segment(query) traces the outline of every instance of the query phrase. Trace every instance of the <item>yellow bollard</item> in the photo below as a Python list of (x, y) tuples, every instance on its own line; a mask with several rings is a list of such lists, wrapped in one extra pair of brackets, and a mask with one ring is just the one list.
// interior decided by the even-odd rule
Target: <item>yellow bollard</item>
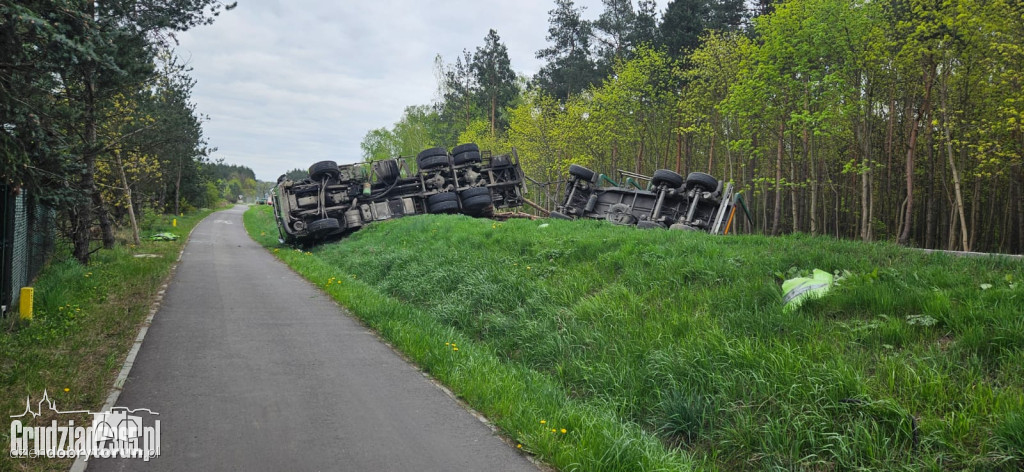
[(20, 293), (19, 310), (21, 319), (31, 321), (33, 317), (33, 303), (34, 289), (31, 287), (22, 287)]
[(172, 220), (172, 227), (176, 227), (177, 226), (176, 222), (176, 218)]

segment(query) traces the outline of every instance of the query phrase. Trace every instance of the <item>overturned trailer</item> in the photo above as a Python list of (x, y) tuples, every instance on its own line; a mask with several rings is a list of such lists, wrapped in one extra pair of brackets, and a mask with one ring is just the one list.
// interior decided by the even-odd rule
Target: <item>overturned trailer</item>
[(280, 239), (284, 243), (311, 243), (356, 230), (370, 223), (410, 215), (433, 213), (460, 213), (472, 216), (490, 216), (496, 208), (509, 208), (523, 205), (524, 175), (514, 148), (509, 154), (493, 155), (487, 151), (481, 152), (475, 143), (458, 145), (449, 152), (444, 148), (428, 148), (417, 155), (415, 172), (411, 171), (405, 158), (396, 158), (366, 163), (339, 165), (332, 161), (317, 162), (310, 167), (307, 178), (296, 182), (281, 175), (272, 193), (274, 208)]
[(714, 234), (729, 234), (738, 207), (749, 220), (750, 215), (742, 196), (736, 192), (733, 183), (724, 183), (705, 173), (691, 172), (685, 179), (678, 173), (664, 169), (656, 171), (650, 176), (619, 170), (621, 184), (608, 176), (577, 165), (571, 165), (564, 200), (550, 215), (555, 218), (572, 219), (585, 218), (606, 220), (614, 224), (634, 226), (641, 228), (666, 228), (707, 232)]

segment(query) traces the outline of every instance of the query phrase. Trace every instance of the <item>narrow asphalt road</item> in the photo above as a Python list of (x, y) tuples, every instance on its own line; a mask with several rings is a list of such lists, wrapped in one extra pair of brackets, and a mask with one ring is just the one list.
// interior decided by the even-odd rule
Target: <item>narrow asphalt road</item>
[(144, 462), (140, 459), (90, 459), (88, 470), (304, 471), (325, 470), (376, 471), (498, 471), (538, 470), (524, 458), (330, 300), (249, 238), (242, 225), (243, 206), (213, 214), (197, 226), (143, 344), (117, 406), (147, 408), (159, 414), (145, 420), (160, 419), (161, 456)]

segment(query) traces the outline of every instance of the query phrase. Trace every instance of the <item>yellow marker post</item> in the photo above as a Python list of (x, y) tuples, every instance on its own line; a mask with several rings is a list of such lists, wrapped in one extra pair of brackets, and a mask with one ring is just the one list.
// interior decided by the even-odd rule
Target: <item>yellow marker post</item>
[(19, 310), (21, 319), (31, 321), (33, 316), (33, 303), (34, 289), (31, 287), (22, 287), (20, 293)]
[(172, 227), (176, 227), (177, 226), (176, 222), (176, 218), (174, 219), (172, 219)]

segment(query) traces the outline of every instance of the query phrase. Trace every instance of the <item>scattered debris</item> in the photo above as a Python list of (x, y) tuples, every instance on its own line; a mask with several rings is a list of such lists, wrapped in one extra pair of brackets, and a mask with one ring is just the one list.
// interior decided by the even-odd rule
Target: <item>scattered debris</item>
[(789, 279), (783, 282), (782, 286), (783, 294), (783, 309), (786, 311), (791, 311), (797, 308), (805, 301), (812, 298), (819, 298), (828, 292), (832, 287), (834, 280), (834, 276), (830, 273), (814, 268), (812, 277), (801, 277)]

